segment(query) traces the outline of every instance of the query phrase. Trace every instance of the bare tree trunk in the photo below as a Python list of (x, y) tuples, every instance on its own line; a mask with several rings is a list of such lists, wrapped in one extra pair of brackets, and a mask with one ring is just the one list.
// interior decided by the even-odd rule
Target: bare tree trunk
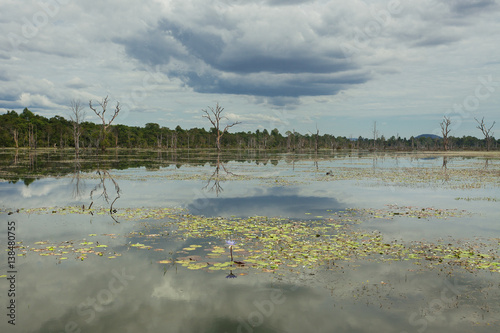
[(449, 147), (448, 146), (448, 135), (450, 132), (449, 125), (450, 127), (451, 121), (449, 117), (448, 119), (445, 115), (444, 118), (440, 125), (441, 127), (443, 138), (443, 142), (444, 150), (447, 151)]
[(16, 149), (19, 148), (19, 142), (18, 133), (17, 129), (14, 129), (13, 132), (13, 137), (15, 144)]
[(208, 119), (214, 127), (216, 131), (216, 146), (218, 151), (221, 151), (221, 146), (220, 142), (222, 137), (224, 133), (226, 133), (229, 128), (235, 125), (240, 124), (238, 121), (231, 124), (226, 125), (226, 126), (222, 131), (220, 128), (220, 121), (224, 118), (226, 118), (221, 115), (224, 109), (217, 103), (215, 109), (211, 107), (209, 107), (211, 114), (206, 110), (205, 109), (201, 110), (207, 115), (202, 116)]
[(103, 150), (105, 149), (104, 142), (105, 136), (107, 132), (108, 129), (115, 118), (116, 118), (120, 111), (120, 107), (119, 102), (117, 102), (114, 113), (110, 120), (106, 122), (105, 116), (108, 100), (108, 96), (107, 96), (102, 100), (103, 101), (98, 103), (101, 107), (102, 111), (97, 111), (92, 105), (92, 100), (89, 101), (89, 106), (100, 119), (101, 119), (102, 123), (100, 134), (99, 143), (101, 149)]
[(477, 128), (482, 131), (482, 132), (485, 137), (487, 151), (491, 150), (490, 149), (491, 143), (491, 135), (492, 137), (493, 133), (491, 133), (491, 130), (495, 124), (495, 121), (488, 129), (484, 121), (484, 116), (481, 121), (480, 123), (476, 118), (474, 118), (479, 125), (475, 128)]
[(171, 149), (172, 147), (175, 151), (177, 148), (177, 133), (175, 132), (173, 132), (171, 136)]
[(83, 107), (80, 100), (75, 100), (73, 99), (70, 103), (70, 107), (71, 111), (70, 118), (73, 125), (73, 135), (75, 147), (75, 154), (79, 157), (80, 144), (81, 128), (81, 124), (84, 120), (85, 116), (85, 111), (83, 111)]
[(28, 137), (29, 145), (30, 149), (36, 149), (36, 141), (34, 132), (34, 128), (33, 124), (29, 124), (28, 134), (29, 138)]
[(319, 130), (320, 129), (316, 128), (317, 130), (315, 140), (315, 151), (318, 152), (318, 144), (319, 134)]

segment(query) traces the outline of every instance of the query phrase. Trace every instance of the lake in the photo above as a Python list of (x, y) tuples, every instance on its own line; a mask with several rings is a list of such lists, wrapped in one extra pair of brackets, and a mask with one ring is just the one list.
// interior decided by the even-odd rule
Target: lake
[(267, 151), (228, 151), (219, 154), (214, 150), (148, 151), (109, 150), (97, 156), (86, 152), (77, 160), (71, 150), (0, 150), (0, 188), (1, 244), (8, 249), (0, 254), (0, 298), (4, 308), (0, 332), (395, 332), (497, 332), (500, 328), (500, 209), (500, 153), (479, 153), (320, 151), (287, 153)]

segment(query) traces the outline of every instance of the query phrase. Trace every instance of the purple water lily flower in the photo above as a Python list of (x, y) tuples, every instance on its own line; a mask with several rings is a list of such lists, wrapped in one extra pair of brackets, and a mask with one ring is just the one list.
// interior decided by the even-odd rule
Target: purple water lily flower
[(233, 261), (233, 246), (235, 245), (235, 241), (230, 240), (226, 240), (226, 244), (230, 245), (229, 246), (230, 252), (231, 261)]

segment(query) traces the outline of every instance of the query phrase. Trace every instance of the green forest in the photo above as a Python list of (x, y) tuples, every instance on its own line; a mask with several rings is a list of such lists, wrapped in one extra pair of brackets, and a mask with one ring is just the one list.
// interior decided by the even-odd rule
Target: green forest
[[(386, 138), (382, 135), (374, 138), (350, 138), (319, 133), (303, 134), (293, 131), (281, 133), (276, 129), (251, 132), (237, 132), (238, 125), (221, 137), (221, 149), (276, 149), (293, 151), (311, 149), (377, 149), (400, 150), (444, 150), (443, 139), (439, 137), (423, 136), (406, 138), (394, 137)], [(101, 125), (87, 121), (79, 123), (79, 148), (84, 150), (88, 149), (125, 148), (183, 149), (196, 148), (216, 148), (217, 129), (213, 127), (208, 131), (203, 128), (184, 129), (179, 126), (172, 129), (156, 123), (147, 123), (144, 127), (121, 125), (123, 124), (110, 125), (105, 132)], [(26, 108), (20, 114), (13, 110), (0, 115), (0, 147), (29, 148), (41, 148), (46, 147), (66, 148), (75, 147), (75, 122), (60, 116), (55, 116), (49, 119), (35, 114)], [(458, 137), (448, 136), (447, 141), (447, 148), (451, 150), (498, 150), (500, 141), (490, 136), (488, 145), (486, 140), (471, 136)]]

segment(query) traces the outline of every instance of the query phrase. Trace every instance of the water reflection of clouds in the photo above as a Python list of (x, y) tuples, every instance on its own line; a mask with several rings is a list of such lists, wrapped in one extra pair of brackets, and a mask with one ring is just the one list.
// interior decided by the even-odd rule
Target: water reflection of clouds
[(269, 216), (278, 216), (294, 218), (306, 218), (309, 216), (324, 215), (331, 210), (332, 212), (344, 209), (346, 207), (335, 198), (326, 196), (300, 195), (299, 189), (290, 187), (287, 188), (277, 187), (266, 189), (256, 189), (252, 195), (245, 196), (221, 198), (197, 198), (186, 207), (193, 213), (208, 216), (232, 216), (245, 217), (258, 215)]
[[(87, 262), (67, 262), (59, 266), (47, 265), (36, 267), (32, 265), (23, 267), (23, 277), (18, 286), (19, 313), (23, 313), (18, 322), (18, 329), (25, 332), (64, 332), (69, 322), (83, 332), (109, 333), (129, 331), (148, 332), (300, 332), (362, 332), (369, 331), (386, 332), (417, 331), (425, 326), (427, 332), (469, 332), (474, 318), (474, 305), (464, 308), (455, 304), (455, 297), (466, 298), (472, 287), (463, 279), (455, 280), (433, 272), (421, 273), (413, 278), (406, 268), (395, 265), (367, 265), (360, 268), (317, 272), (312, 274), (280, 276), (281, 281), (270, 282), (269, 275), (251, 274), (239, 279), (224, 279), (225, 272), (210, 273), (170, 268), (165, 274), (161, 265), (151, 265), (139, 251), (115, 261), (109, 261), (98, 258)], [(474, 332), (488, 332), (490, 327), (475, 327)], [(3, 331), (7, 324), (2, 320), (0, 327)], [(380, 284), (381, 280), (387, 281), (386, 285)], [(454, 286), (458, 286), (456, 295)], [(444, 308), (435, 307), (442, 304)]]
[(0, 196), (2, 199), (2, 205), (10, 208), (55, 206), (68, 201), (72, 196), (73, 185), (69, 184), (67, 179), (57, 179), (47, 178), (45, 179), (37, 180), (27, 186), (20, 182), (17, 183), (1, 184), (0, 189)]
[(27, 186), (22, 186), (20, 190), (21, 194), (20, 192), (21, 197), (26, 198), (30, 198), (34, 196), (38, 197), (43, 196), (49, 195), (54, 189), (60, 187), (56, 184), (50, 184), (44, 183), (46, 184), (37, 184), (34, 186), (29, 187)]

